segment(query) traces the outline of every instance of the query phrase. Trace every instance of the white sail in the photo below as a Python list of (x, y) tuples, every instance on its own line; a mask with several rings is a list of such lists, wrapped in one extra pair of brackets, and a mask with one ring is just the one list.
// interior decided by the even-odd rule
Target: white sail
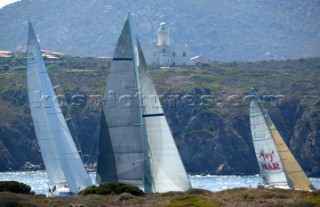
[(258, 162), (261, 174), (262, 174), (265, 184), (271, 186), (281, 186), (288, 187), (288, 182), (284, 170), (282, 162), (280, 158), (272, 136), (267, 124), (265, 120), (265, 116), (262, 112), (259, 105), (257, 99), (252, 99), (250, 102), (250, 121), (251, 131), (255, 152)]
[(27, 52), (28, 69), (27, 70), (28, 94), (30, 108), (36, 134), (40, 148), (42, 157), (48, 174), (49, 180), (51, 185), (57, 185), (63, 183), (67, 184), (72, 193), (77, 193), (79, 190), (91, 185), (91, 179), (86, 171), (70, 133), (64, 118), (49, 77), (42, 56), (33, 27), (29, 20), (29, 26)]
[(257, 97), (254, 95), (250, 102), (250, 119), (252, 138), (261, 173), (264, 179), (264, 183), (267, 187), (284, 188), (289, 188), (297, 190), (304, 190), (309, 191), (314, 189), (312, 184), (297, 161), (292, 154), (278, 131)]
[(157, 192), (180, 191), (185, 191), (191, 189), (191, 185), (184, 167), (174, 140), (162, 108), (155, 88), (152, 80), (147, 73), (146, 63), (139, 42), (138, 42), (139, 70), (143, 108), (143, 121), (145, 128), (145, 142), (144, 146), (145, 152), (145, 192)]

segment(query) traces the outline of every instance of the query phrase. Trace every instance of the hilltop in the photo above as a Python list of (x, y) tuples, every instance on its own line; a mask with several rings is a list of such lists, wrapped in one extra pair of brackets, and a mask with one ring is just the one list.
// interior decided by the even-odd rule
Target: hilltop
[(0, 9), (0, 50), (25, 50), (26, 46), (27, 26), (27, 20), (26, 11), (28, 10), (42, 47), (52, 51), (57, 51), (76, 56), (112, 56), (113, 50), (128, 11), (130, 10), (133, 18), (135, 31), (143, 44), (156, 43), (156, 34), (160, 22), (168, 22), (172, 44), (188, 44), (195, 55), (203, 54), (213, 60), (222, 61), (244, 61), (296, 59), (310, 57), (318, 57), (320, 53), (320, 31), (320, 6), (318, 0), (265, 1), (253, 0), (241, 0), (237, 1), (219, 0), (183, 1), (185, 0), (171, 1), (160, 0), (152, 1), (136, 0), (111, 0), (107, 1), (101, 0), (90, 1), (84, 0), (71, 1), (59, 0), (50, 1), (46, 0), (23, 0)]
[[(248, 103), (245, 97), (249, 93), (252, 86), (256, 88), (258, 94), (289, 147), (297, 159), (309, 176), (319, 177), (320, 143), (320, 98), (319, 94), (320, 58), (279, 61), (237, 62), (226, 63), (216, 62), (205, 67), (152, 68), (149, 71), (155, 83), (170, 126), (187, 171), (191, 174), (258, 174), (258, 166), (254, 152), (250, 133)], [(95, 170), (96, 156), (100, 125), (101, 96), (105, 87), (109, 65), (108, 61), (90, 57), (84, 58), (65, 56), (57, 61), (45, 60), (52, 81), (61, 102), (66, 119), (76, 143), (80, 146), (84, 161), (88, 168)], [(10, 58), (0, 58), (0, 149), (1, 153), (0, 166), (0, 171), (36, 169), (44, 169), (35, 135), (28, 105), (26, 83), (26, 60), (23, 54), (16, 54)]]

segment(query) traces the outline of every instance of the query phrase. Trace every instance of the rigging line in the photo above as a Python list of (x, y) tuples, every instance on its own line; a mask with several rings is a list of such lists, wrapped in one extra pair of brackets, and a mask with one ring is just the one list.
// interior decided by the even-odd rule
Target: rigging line
[[(89, 152), (89, 158), (86, 160), (85, 165), (88, 166), (89, 161), (91, 157), (90, 155), (92, 154), (95, 144), (96, 143), (94, 142), (99, 140), (99, 136), (96, 134), (99, 132), (97, 132), (99, 128), (98, 124), (96, 124), (96, 127), (92, 137), (94, 137), (92, 138), (98, 137), (98, 139), (94, 139), (94, 140), (91, 144), (91, 146)], [(100, 120), (100, 119), (101, 118), (97, 119)], [(97, 171), (97, 169), (94, 170)], [(100, 113), (101, 115), (101, 110)]]

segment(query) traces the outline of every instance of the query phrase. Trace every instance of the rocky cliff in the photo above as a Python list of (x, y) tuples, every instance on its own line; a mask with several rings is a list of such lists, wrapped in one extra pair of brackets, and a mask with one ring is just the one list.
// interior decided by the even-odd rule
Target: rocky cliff
[[(320, 99), (319, 92), (320, 62), (320, 58), (278, 61), (217, 63), (204, 67), (160, 68), (149, 68), (155, 83), (170, 126), (188, 173), (201, 174), (205, 173), (216, 174), (253, 174), (258, 173), (258, 167), (253, 148), (249, 126), (248, 103), (246, 97), (252, 85), (258, 90), (258, 94), (286, 142), (301, 165), (310, 176), (320, 176)], [(46, 63), (54, 86), (60, 85), (57, 89), (66, 119), (75, 140), (80, 149), (87, 166), (94, 170), (95, 165), (100, 124), (100, 98), (105, 86), (109, 64), (93, 58), (76, 58), (68, 57), (59, 61)], [(27, 100), (25, 71), (11, 71), (0, 74), (0, 171), (35, 169), (43, 169), (40, 152), (35, 136)], [(0, 58), (0, 65), (12, 65), (24, 56), (4, 60)]]

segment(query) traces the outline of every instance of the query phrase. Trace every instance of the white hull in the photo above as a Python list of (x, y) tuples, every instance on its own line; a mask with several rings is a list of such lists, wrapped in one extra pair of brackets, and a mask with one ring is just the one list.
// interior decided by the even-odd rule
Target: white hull
[(73, 194), (68, 187), (60, 186), (61, 187), (57, 187), (55, 191), (52, 191), (52, 190), (47, 193), (47, 197), (61, 197), (73, 195)]
[(258, 184), (258, 188), (263, 189), (293, 189), (291, 188), (287, 185), (272, 185), (262, 184)]

